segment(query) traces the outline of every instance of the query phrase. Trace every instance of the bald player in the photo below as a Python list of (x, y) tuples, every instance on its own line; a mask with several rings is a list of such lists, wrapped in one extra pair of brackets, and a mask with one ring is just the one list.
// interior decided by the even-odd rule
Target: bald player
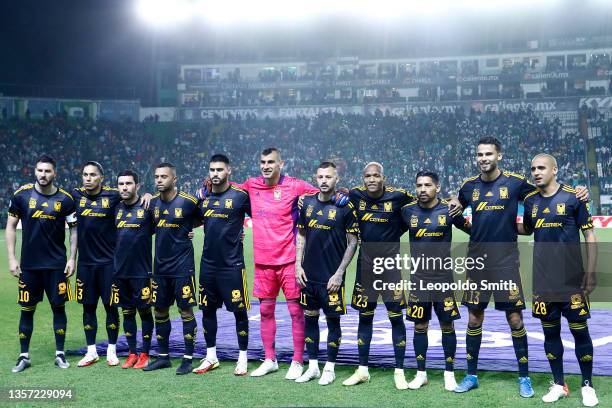
[[(533, 255), (533, 292), (532, 315), (541, 320), (545, 340), (544, 346), (553, 376), (553, 381), (548, 393), (542, 397), (543, 402), (551, 403), (568, 396), (569, 390), (564, 380), (563, 365), (563, 357), (564, 349), (561, 337), (560, 318), (565, 317), (575, 341), (575, 352), (582, 375), (582, 401), (584, 406), (594, 406), (599, 403), (592, 384), (593, 346), (586, 321), (590, 318), (588, 295), (594, 290), (596, 283), (595, 272), (597, 261), (597, 242), (588, 203), (576, 199), (576, 190), (557, 181), (558, 166), (555, 158), (548, 154), (538, 154), (533, 159), (531, 165), (531, 174), (538, 189), (527, 195), (524, 202), (525, 211), (522, 225), (519, 224), (519, 233), (534, 234), (535, 245)], [(587, 244), (587, 265), (586, 272), (583, 266), (580, 244), (581, 231)]]

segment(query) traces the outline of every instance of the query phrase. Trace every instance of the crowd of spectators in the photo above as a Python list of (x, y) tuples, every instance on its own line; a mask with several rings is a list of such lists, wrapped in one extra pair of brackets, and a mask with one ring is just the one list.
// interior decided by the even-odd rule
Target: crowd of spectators
[(193, 192), (206, 174), (207, 158), (214, 153), (226, 153), (230, 158), (233, 170), (232, 179), (239, 182), (259, 173), (259, 153), (263, 148), (275, 146), (281, 149), (286, 173), (313, 182), (313, 173), (321, 160), (333, 160), (338, 166), (342, 187), (360, 185), (363, 166), (370, 161), (382, 162), (389, 184), (413, 190), (414, 174), (423, 169), (430, 169), (440, 173), (444, 197), (456, 191), (464, 179), (478, 172), (475, 162), (475, 147), (479, 138), (490, 135), (498, 137), (505, 147), (501, 168), (529, 176), (530, 158), (540, 151), (556, 155), (560, 166), (559, 179), (573, 185), (586, 183), (585, 149), (583, 140), (575, 134), (563, 132), (560, 121), (543, 119), (530, 110), (490, 112), (434, 111), (426, 113), (410, 113), (394, 116), (379, 111), (372, 115), (358, 115), (325, 113), (313, 118), (277, 119), (260, 119), (253, 117), (216, 118), (193, 125), (170, 123), (95, 122), (87, 120), (71, 121), (61, 118), (52, 118), (36, 121), (0, 121), (0, 147), (6, 153), (0, 157), (0, 206), (3, 210), (0, 226), (6, 222), (6, 210), (12, 192), (21, 185), (33, 181), (33, 163), (41, 153), (51, 154), (58, 162), (58, 184), (67, 189), (80, 185), (81, 166), (88, 160), (97, 160), (105, 167), (107, 183), (114, 184), (116, 173), (130, 167), (141, 173), (145, 191), (153, 191), (153, 167), (161, 161), (171, 161), (177, 165), (180, 189)]

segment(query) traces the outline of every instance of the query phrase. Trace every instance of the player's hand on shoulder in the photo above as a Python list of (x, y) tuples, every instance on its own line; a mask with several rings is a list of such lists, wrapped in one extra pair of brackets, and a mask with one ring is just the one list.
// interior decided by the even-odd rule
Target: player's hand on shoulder
[(150, 203), (153, 197), (154, 196), (149, 193), (145, 193), (141, 198), (140, 203), (144, 208), (146, 210), (148, 210), (150, 206)]
[(575, 191), (576, 189), (576, 198), (583, 202), (589, 202), (590, 196), (589, 192), (587, 187), (585, 186), (579, 185), (581, 186), (576, 186)]
[(19, 263), (20, 262), (15, 259), (11, 259), (13, 260), (9, 260), (9, 271), (13, 277), (19, 278), (21, 271)]
[(199, 200), (203, 200), (210, 196), (210, 195), (212, 191), (212, 180), (208, 176), (203, 182), (201, 187), (196, 191), (196, 196)]
[(457, 197), (452, 197), (448, 200), (449, 214), (452, 218), (453, 217), (457, 216), (463, 213), (463, 207)]
[(336, 193), (333, 198), (334, 205), (341, 208), (347, 206), (350, 200), (349, 195), (349, 190), (346, 188), (340, 188), (338, 189), (337, 189)]
[(67, 263), (66, 264), (64, 274), (65, 272), (66, 277), (68, 277), (72, 276), (75, 270), (75, 260), (73, 259), (68, 259)]

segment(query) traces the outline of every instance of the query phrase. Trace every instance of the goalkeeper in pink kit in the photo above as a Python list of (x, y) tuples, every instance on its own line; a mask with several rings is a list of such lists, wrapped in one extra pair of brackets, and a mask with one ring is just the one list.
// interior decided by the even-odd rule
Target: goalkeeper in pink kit
[[(297, 214), (297, 202), (300, 196), (318, 192), (317, 188), (302, 180), (281, 174), (284, 163), (281, 159), (280, 151), (275, 148), (268, 148), (262, 151), (260, 162), (261, 176), (247, 179), (244, 184), (238, 186), (247, 191), (250, 197), (252, 214), (254, 259), (255, 265), (253, 295), (260, 299), (261, 335), (265, 353), (265, 359), (261, 366), (250, 374), (256, 378), (278, 370), (275, 349), (276, 324), (275, 315), (276, 299), (282, 287), (291, 319), (294, 351), (292, 361), (285, 378), (291, 380), (299, 378), (303, 371), (304, 335), (304, 314), (299, 302), (300, 288), (295, 278), (295, 243)], [(336, 201), (339, 206), (348, 204), (348, 196), (339, 196)], [(204, 187), (198, 195), (203, 196), (208, 193)]]

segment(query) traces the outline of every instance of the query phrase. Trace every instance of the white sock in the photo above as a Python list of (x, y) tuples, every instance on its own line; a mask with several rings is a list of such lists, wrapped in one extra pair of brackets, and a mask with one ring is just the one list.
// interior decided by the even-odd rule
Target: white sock
[(363, 375), (367, 375), (369, 373), (368, 368), (368, 366), (360, 366), (362, 365), (358, 366), (358, 372), (362, 374)]
[(20, 353), (20, 355), (18, 356), (23, 357), (21, 356), (28, 358), (29, 358), (29, 353), (27, 352), (25, 353)]
[(88, 345), (87, 348), (87, 354), (92, 354), (97, 355), (96, 345)]
[(400, 368), (395, 368), (394, 373), (399, 373), (404, 374), (404, 370)]
[(425, 377), (427, 376), (426, 371), (422, 371), (418, 370), (416, 373), (416, 376), (421, 376)]
[(55, 354), (56, 356), (63, 355), (64, 355), (64, 351), (62, 351), (56, 350)]
[(169, 355), (167, 354), (158, 354), (158, 357), (166, 357)]
[(324, 367), (324, 371), (334, 371), (335, 363), (333, 362), (326, 362), (325, 366)]
[(247, 354), (247, 350), (239, 350), (238, 362), (239, 361), (247, 361), (248, 359)]
[(108, 344), (107, 350), (107, 354), (116, 354), (116, 344)]
[(212, 361), (216, 361), (218, 360), (216, 352), (216, 347), (209, 347), (208, 349), (207, 347), (206, 358), (207, 360)]
[(309, 369), (318, 369), (318, 360), (314, 359), (310, 359), (312, 360), (309, 360)]
[(184, 355), (183, 358), (186, 359), (192, 360), (192, 355)]

